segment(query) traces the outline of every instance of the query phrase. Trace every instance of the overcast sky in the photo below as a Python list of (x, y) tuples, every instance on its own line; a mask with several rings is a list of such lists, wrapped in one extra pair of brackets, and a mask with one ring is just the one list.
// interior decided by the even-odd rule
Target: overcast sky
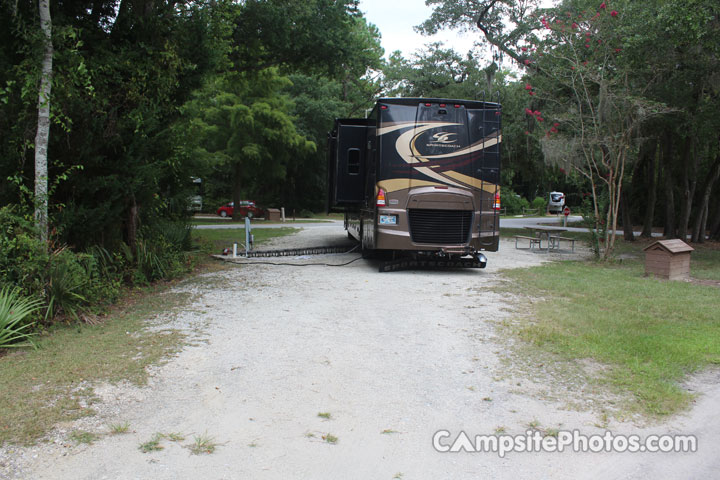
[(406, 58), (429, 42), (443, 41), (446, 48), (452, 48), (464, 55), (473, 45), (473, 36), (467, 33), (461, 34), (456, 32), (444, 31), (432, 37), (425, 37), (415, 32), (412, 28), (429, 18), (432, 12), (432, 8), (425, 6), (424, 0), (360, 0), (360, 10), (364, 13), (367, 20), (377, 26), (382, 36), (382, 46), (385, 50), (386, 59), (394, 50), (401, 50)]

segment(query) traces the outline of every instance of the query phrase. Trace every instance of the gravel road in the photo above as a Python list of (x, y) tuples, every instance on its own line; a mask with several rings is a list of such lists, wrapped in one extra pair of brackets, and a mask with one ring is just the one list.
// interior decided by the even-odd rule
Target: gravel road
[[(640, 426), (612, 421), (607, 426), (616, 433), (692, 433), (699, 436), (699, 452), (682, 454), (556, 453), (510, 453), (502, 459), (495, 453), (439, 453), (432, 448), (433, 435), (439, 430), (474, 435), (495, 433), (524, 434), (532, 422), (544, 428), (578, 429), (586, 435), (605, 433), (594, 410), (568, 410), (569, 400), (583, 400), (584, 389), (565, 389), (565, 400), (539, 394), (541, 387), (556, 388), (512, 372), (505, 359), (509, 340), (497, 327), (521, 300), (490, 290), (502, 278), (500, 271), (573, 256), (515, 250), (513, 242), (505, 240), (499, 253), (488, 253), (488, 267), (483, 270), (377, 272), (377, 264), (363, 259), (342, 267), (320, 266), (353, 261), (357, 254), (271, 259), (277, 263), (315, 263), (319, 265), (299, 267), (244, 263), (185, 282), (177, 288), (195, 296), (194, 304), (180, 315), (166, 317), (161, 325), (191, 331), (196, 340), (168, 363), (154, 369), (149, 387), (99, 385), (96, 390), (103, 401), (95, 418), (81, 420), (83, 428), (107, 433), (108, 423), (129, 422), (131, 433), (104, 437), (90, 446), (70, 446), (63, 440), (26, 449), (4, 450), (5, 475), (11, 478), (58, 479), (436, 479), (717, 478), (720, 465), (715, 450), (720, 441), (716, 408), (720, 395), (716, 373), (695, 378), (692, 387), (705, 393), (692, 411), (661, 425)], [(296, 247), (346, 241), (341, 225), (307, 228), (296, 235), (275, 240), (275, 246)], [(143, 454), (137, 447), (159, 433), (180, 433), (185, 441), (163, 440), (163, 450)], [(195, 436), (206, 436), (218, 444), (214, 454), (193, 455), (187, 447)]]

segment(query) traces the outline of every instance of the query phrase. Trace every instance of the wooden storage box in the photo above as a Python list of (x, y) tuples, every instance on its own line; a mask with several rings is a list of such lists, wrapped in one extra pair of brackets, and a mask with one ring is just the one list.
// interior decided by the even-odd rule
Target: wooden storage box
[(673, 240), (663, 240), (655, 242), (644, 249), (646, 254), (645, 269), (645, 274), (672, 280), (681, 280), (689, 277), (690, 273), (690, 259), (691, 253), (694, 249), (681, 240), (675, 239)]
[(270, 208), (269, 208), (265, 211), (267, 211), (267, 216), (266, 220), (270, 221), (277, 222), (281, 221), (281, 213), (280, 209)]

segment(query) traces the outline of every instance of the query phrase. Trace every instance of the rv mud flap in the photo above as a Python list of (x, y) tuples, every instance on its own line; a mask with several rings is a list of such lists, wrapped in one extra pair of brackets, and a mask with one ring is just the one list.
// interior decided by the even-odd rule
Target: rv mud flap
[(437, 269), (460, 268), (485, 268), (487, 261), (485, 255), (479, 253), (471, 256), (455, 258), (445, 258), (427, 255), (420, 255), (383, 262), (379, 268), (379, 272), (387, 272), (417, 269)]

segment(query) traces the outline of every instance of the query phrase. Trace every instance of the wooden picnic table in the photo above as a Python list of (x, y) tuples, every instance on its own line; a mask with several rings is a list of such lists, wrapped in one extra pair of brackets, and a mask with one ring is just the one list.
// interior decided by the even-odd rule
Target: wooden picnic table
[[(551, 241), (551, 238), (556, 238), (558, 234), (568, 231), (568, 228), (549, 226), (544, 226), (539, 225), (535, 226), (527, 226), (523, 228), (534, 231), (536, 237), (540, 238), (540, 248), (542, 248), (542, 238), (544, 237), (547, 243), (546, 251), (548, 251), (552, 248), (557, 248), (559, 245), (559, 241)], [(574, 239), (573, 241), (573, 251), (574, 249)]]

